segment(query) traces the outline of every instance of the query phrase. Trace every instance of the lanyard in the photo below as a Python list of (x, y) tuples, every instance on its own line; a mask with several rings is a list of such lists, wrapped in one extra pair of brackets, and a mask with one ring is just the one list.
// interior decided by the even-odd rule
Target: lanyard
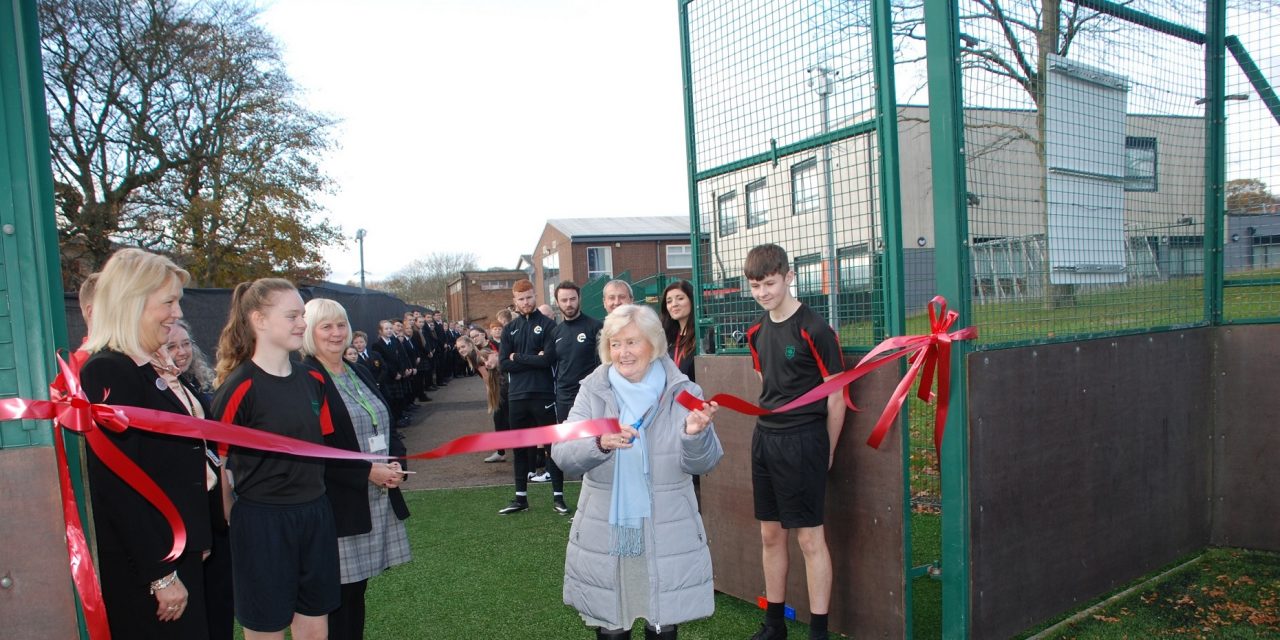
[(358, 404), (368, 413), (372, 420), (375, 436), (378, 432), (378, 417), (376, 411), (370, 402), (366, 397), (363, 388), (364, 384), (356, 384), (351, 378), (356, 374), (348, 366), (344, 364), (344, 370), (342, 375), (337, 375), (331, 376), (355, 398)]

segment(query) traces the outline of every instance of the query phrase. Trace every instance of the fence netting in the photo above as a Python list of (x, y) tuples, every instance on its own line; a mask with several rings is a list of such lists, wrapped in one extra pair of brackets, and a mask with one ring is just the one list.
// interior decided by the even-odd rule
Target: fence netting
[(1280, 321), (1280, 164), (1280, 101), (1276, 97), (1274, 84), (1280, 82), (1280, 12), (1273, 3), (1229, 3), (1226, 67), (1226, 218), (1224, 224), (1224, 271), (1223, 314), (1227, 321)]
[(793, 292), (836, 327), (846, 349), (872, 345), (882, 313), (879, 294), (885, 248), (880, 222), (875, 97), (870, 3), (793, 1), (789, 2), (732, 2), (708, 0), (688, 5), (689, 70), (692, 80), (692, 131), (696, 147), (697, 192), (702, 318), (714, 326), (714, 346), (719, 353), (745, 348), (745, 330), (762, 315), (742, 274), (745, 255), (755, 245), (772, 242), (786, 248), (797, 276)]

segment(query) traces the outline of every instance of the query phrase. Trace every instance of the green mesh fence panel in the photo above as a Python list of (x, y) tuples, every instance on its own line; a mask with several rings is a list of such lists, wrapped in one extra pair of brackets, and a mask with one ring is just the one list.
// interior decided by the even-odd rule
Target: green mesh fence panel
[(1275, 83), (1280, 82), (1280, 13), (1274, 5), (1229, 3), (1228, 8), (1226, 134), (1226, 219), (1224, 223), (1224, 319), (1228, 321), (1280, 321), (1280, 100), (1276, 96)]
[[(1076, 337), (1204, 322), (1205, 105), (1203, 45), (1151, 28), (1162, 20), (1202, 32), (1205, 19), (1204, 8), (1193, 3), (1134, 2), (1127, 6), (1146, 13), (1133, 22), (1067, 2), (995, 2), (961, 0), (963, 107), (974, 321), (982, 327), (982, 341), (990, 345)], [(1042, 51), (1032, 28), (1055, 5), (1061, 10), (1059, 46)]]
[(745, 256), (753, 246), (773, 241), (787, 249), (797, 278), (794, 293), (837, 328), (846, 349), (871, 346), (881, 314), (877, 265), (882, 264), (885, 244), (880, 224), (876, 123), (871, 2), (734, 2), (703, 0), (688, 5), (688, 53), (692, 83), (692, 132), (697, 158), (695, 179), (700, 241), (701, 319), (715, 328), (713, 342), (718, 353), (743, 350), (746, 329), (762, 315), (742, 275)]

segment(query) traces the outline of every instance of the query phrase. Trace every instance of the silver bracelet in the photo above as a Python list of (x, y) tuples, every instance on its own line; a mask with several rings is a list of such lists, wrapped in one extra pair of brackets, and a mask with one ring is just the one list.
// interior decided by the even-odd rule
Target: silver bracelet
[(176, 569), (173, 573), (151, 582), (150, 585), (150, 594), (153, 595), (158, 591), (169, 587), (176, 583), (179, 578)]

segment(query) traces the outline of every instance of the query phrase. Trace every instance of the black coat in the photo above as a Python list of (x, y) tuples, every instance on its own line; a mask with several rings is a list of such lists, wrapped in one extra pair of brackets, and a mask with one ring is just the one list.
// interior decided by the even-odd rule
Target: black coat
[[(96, 536), (99, 550), (127, 555), (145, 585), (172, 572), (177, 564), (163, 561), (172, 544), (171, 530), (161, 513), (103, 463), (90, 448), (87, 463)], [(211, 547), (210, 506), (206, 483), (206, 455), (204, 442), (181, 437), (162, 435), (131, 428), (119, 434), (103, 428), (102, 433), (149, 476), (172, 501), (182, 518), (187, 531), (186, 553), (198, 553)], [(99, 351), (86, 361), (80, 373), (81, 383), (89, 401), (187, 414), (187, 408), (159, 377), (149, 362), (139, 366), (127, 355), (112, 351)], [(108, 583), (111, 579), (103, 573), (103, 590), (122, 587)]]
[[(372, 528), (367, 489), (372, 462), (365, 460), (328, 460), (325, 473), (326, 492), (330, 501), (339, 537), (368, 533)], [(322, 364), (315, 357), (307, 356), (304, 363), (323, 373), (326, 395), (335, 432), (324, 437), (326, 445), (351, 451), (362, 451), (350, 415), (335, 383)], [(402, 520), (410, 516), (400, 488), (390, 489), (388, 495), (393, 510), (398, 518)], [(387, 406), (387, 401), (378, 390), (374, 381), (363, 368), (357, 366), (351, 368), (373, 392), (378, 401)], [(388, 427), (386, 436), (392, 436)]]

